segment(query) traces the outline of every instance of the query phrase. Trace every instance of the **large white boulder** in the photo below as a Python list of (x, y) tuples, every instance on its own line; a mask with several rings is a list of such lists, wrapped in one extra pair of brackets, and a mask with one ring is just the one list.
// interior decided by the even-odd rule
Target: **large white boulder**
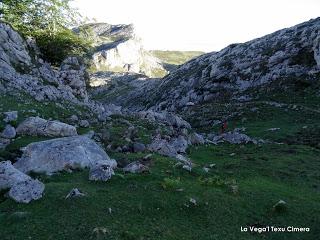
[(43, 136), (54, 137), (62, 137), (73, 136), (77, 135), (77, 131), (75, 127), (58, 121), (52, 121), (43, 119), (39, 117), (29, 117), (20, 124), (19, 125), (16, 130), (19, 135)]
[(28, 203), (33, 200), (36, 200), (41, 198), (45, 187), (44, 184), (37, 180), (32, 179), (31, 177), (20, 171), (13, 166), (10, 161), (4, 161), (0, 163), (0, 190), (10, 189), (8, 195), (11, 198), (17, 202), (24, 203)]
[(99, 164), (106, 164), (113, 168), (115, 168), (117, 164), (115, 160), (110, 159), (106, 152), (92, 140), (84, 136), (75, 136), (71, 137), (61, 138), (38, 142), (32, 143), (26, 146), (22, 156), (14, 165), (15, 167), (23, 172), (27, 173), (31, 171), (39, 173), (53, 174), (54, 173), (63, 170), (89, 167), (89, 169)]

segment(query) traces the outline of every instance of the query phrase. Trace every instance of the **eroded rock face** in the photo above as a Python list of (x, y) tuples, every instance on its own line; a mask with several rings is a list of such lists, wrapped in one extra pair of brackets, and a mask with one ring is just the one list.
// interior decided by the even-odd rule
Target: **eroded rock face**
[(164, 78), (159, 85), (156, 92), (150, 92), (148, 98), (155, 103), (152, 109), (157, 110), (165, 110), (174, 111), (180, 109), (184, 109), (190, 101), (197, 105), (205, 102), (209, 102), (221, 99), (236, 99), (242, 96), (244, 91), (268, 85), (276, 81), (283, 81), (283, 78), (302, 77), (312, 80), (316, 77), (320, 70), (320, 17), (289, 28), (284, 29), (254, 40), (244, 43), (231, 45), (218, 52), (208, 53), (194, 59), (184, 64)]
[(26, 43), (18, 33), (12, 30), (11, 26), (8, 24), (0, 22), (0, 67), (1, 71), (5, 72), (10, 71), (15, 71), (14, 66), (27, 69), (32, 65), (31, 61), (31, 57), (30, 57), (28, 52)]
[(110, 159), (104, 150), (92, 140), (84, 136), (77, 136), (73, 137), (60, 138), (46, 141), (32, 143), (26, 146), (22, 156), (14, 165), (18, 169), (23, 172), (27, 173), (31, 171), (41, 173), (52, 174), (59, 171), (69, 169), (85, 168), (88, 167), (90, 168), (98, 164), (104, 163), (114, 168), (116, 167), (116, 162)]
[[(29, 40), (25, 41), (17, 32), (12, 29), (10, 25), (2, 22), (0, 22), (0, 85), (3, 92), (22, 91), (27, 93), (39, 101), (52, 100), (68, 100), (76, 103), (86, 101), (86, 91), (84, 86), (79, 87), (79, 82), (83, 82), (83, 69), (77, 70), (71, 69), (58, 71), (53, 69), (49, 64), (40, 59), (39, 54), (33, 41)], [(68, 58), (65, 62), (69, 62)]]
[(139, 73), (141, 73), (151, 77), (156, 77), (160, 72), (160, 75), (165, 75), (166, 71), (163, 67), (160, 60), (155, 57), (143, 48), (141, 41), (135, 34), (133, 25), (112, 25), (104, 23), (97, 23), (93, 24), (89, 24), (82, 26), (74, 31), (80, 34), (85, 34), (86, 30), (92, 33), (90, 36), (95, 42), (96, 48), (92, 58), (95, 67), (99, 70), (103, 70)]
[(43, 119), (39, 117), (29, 117), (20, 124), (17, 128), (17, 133), (20, 135), (42, 136), (55, 137), (62, 137), (73, 136), (77, 135), (77, 131), (75, 127), (58, 121), (51, 121)]
[(88, 78), (88, 74), (84, 65), (80, 63), (77, 57), (69, 57), (63, 61), (60, 68), (59, 75), (60, 80), (66, 85), (70, 86), (72, 90), (74, 95), (78, 96), (86, 101), (88, 101), (88, 97), (86, 87), (86, 81)]
[(45, 188), (44, 184), (37, 180), (33, 179), (29, 176), (20, 171), (13, 166), (10, 161), (4, 161), (0, 163), (0, 190), (9, 189), (8, 196), (17, 202), (24, 203), (28, 203), (33, 200), (37, 200), (41, 198)]

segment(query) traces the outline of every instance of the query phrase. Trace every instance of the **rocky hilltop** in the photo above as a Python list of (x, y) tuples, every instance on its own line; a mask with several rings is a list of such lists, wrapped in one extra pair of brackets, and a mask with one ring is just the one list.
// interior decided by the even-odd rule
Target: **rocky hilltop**
[(218, 52), (205, 54), (188, 62), (167, 76), (159, 83), (158, 90), (150, 93), (150, 107), (157, 109), (166, 109), (172, 111), (182, 108), (189, 104), (200, 104), (222, 100), (226, 102), (233, 99), (244, 99), (253, 97), (249, 90), (261, 88), (266, 89), (266, 87), (276, 83), (284, 83), (277, 89), (279, 90), (284, 87), (290, 85), (290, 80), (298, 78), (303, 79), (310, 82), (319, 80), (320, 66), (320, 17), (290, 28), (284, 29), (257, 39), (244, 43), (231, 45)]
[(135, 34), (133, 25), (112, 25), (105, 23), (91, 23), (73, 30), (79, 34), (83, 34), (92, 39), (95, 47), (92, 57), (92, 63), (95, 69), (99, 71), (106, 71), (125, 72), (140, 73), (152, 77), (162, 77), (167, 73), (162, 65), (160, 60), (155, 57), (149, 52), (144, 49), (141, 40)]

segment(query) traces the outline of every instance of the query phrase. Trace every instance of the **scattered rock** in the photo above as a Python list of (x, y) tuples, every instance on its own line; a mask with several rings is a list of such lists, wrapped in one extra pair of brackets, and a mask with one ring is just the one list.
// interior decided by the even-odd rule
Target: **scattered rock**
[(201, 145), (205, 143), (205, 140), (203, 136), (197, 133), (193, 133), (189, 135), (188, 138), (189, 142), (193, 145)]
[(206, 167), (203, 167), (204, 172), (208, 173), (210, 169)]
[(190, 172), (192, 171), (192, 167), (189, 165), (183, 165), (182, 168)]
[(2, 138), (11, 139), (15, 138), (16, 136), (16, 132), (15, 128), (8, 124), (2, 132), (1, 135)]
[(191, 199), (190, 197), (189, 202), (195, 206), (196, 204), (197, 206), (197, 202), (196, 199), (192, 198)]
[(272, 131), (270, 132), (278, 131), (281, 129), (279, 128), (271, 128), (267, 129), (267, 131)]
[(114, 174), (113, 168), (109, 165), (105, 163), (100, 163), (93, 166), (90, 169), (89, 176), (89, 180), (92, 181), (108, 181)]
[(37, 200), (43, 197), (42, 196), (42, 195), (45, 188), (44, 184), (42, 183), (38, 180), (28, 179), (28, 180), (20, 182), (17, 183), (12, 186), (8, 194), (10, 198), (11, 198), (17, 202), (22, 203), (28, 203), (33, 200)]
[(133, 150), (135, 153), (140, 152), (144, 152), (146, 148), (146, 146), (142, 143), (136, 142), (134, 143), (133, 144)]
[(12, 111), (8, 112), (4, 112), (4, 116), (5, 116), (3, 120), (7, 123), (15, 121), (18, 119), (18, 112), (16, 111)]
[(39, 117), (29, 117), (20, 124), (17, 128), (17, 134), (22, 135), (40, 136), (57, 137), (62, 137), (73, 136), (77, 135), (77, 132), (75, 127), (58, 121), (52, 121), (43, 119)]
[(0, 163), (0, 190), (10, 189), (8, 195), (9, 197), (18, 202), (23, 203), (29, 203), (30, 201), (40, 199), (44, 190), (44, 184), (37, 180), (34, 180), (29, 176), (20, 171), (13, 166), (10, 161), (4, 161)]
[(65, 199), (74, 198), (81, 197), (85, 196), (85, 194), (81, 192), (78, 188), (73, 188), (67, 195), (65, 198)]
[(83, 120), (79, 121), (79, 126), (84, 128), (88, 128), (90, 125), (88, 121), (86, 120)]
[(273, 206), (273, 210), (277, 212), (281, 212), (286, 211), (287, 207), (287, 203), (285, 201), (281, 200), (280, 200)]
[(140, 173), (149, 171), (149, 168), (146, 166), (137, 161), (133, 162), (129, 164), (125, 167), (123, 169), (124, 172), (135, 173)]
[(26, 173), (31, 171), (41, 173), (51, 174), (68, 168), (73, 169), (91, 167), (99, 163), (105, 163), (109, 165), (113, 168), (115, 168), (117, 164), (115, 160), (111, 160), (104, 150), (92, 140), (84, 136), (77, 136), (73, 137), (70, 137), (54, 139), (45, 141), (32, 143), (26, 146), (21, 158), (13, 165), (21, 171)]

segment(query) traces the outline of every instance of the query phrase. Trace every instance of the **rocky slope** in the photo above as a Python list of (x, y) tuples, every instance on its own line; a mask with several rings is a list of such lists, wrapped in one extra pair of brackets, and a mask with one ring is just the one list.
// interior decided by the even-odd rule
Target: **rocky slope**
[(97, 23), (95, 24), (88, 24), (80, 27), (74, 30), (76, 33), (83, 34), (93, 40), (95, 48), (92, 57), (93, 66), (97, 70), (139, 73), (144, 74), (150, 77), (160, 77), (165, 75), (166, 71), (163, 67), (160, 60), (144, 49), (141, 40), (135, 35), (133, 25), (112, 25), (105, 23)]
[(150, 107), (157, 109), (167, 109), (172, 111), (183, 108), (189, 104), (202, 104), (208, 102), (223, 100), (227, 102), (232, 99), (244, 99), (252, 97), (245, 94), (253, 89), (264, 88), (268, 85), (277, 82), (284, 81), (283, 87), (286, 85), (286, 79), (298, 78), (302, 78), (310, 82), (314, 80), (319, 80), (320, 66), (320, 17), (290, 28), (284, 29), (263, 37), (241, 44), (233, 44), (218, 52), (206, 54), (194, 59), (183, 65), (177, 70), (171, 73), (161, 81), (157, 91), (150, 93)]

